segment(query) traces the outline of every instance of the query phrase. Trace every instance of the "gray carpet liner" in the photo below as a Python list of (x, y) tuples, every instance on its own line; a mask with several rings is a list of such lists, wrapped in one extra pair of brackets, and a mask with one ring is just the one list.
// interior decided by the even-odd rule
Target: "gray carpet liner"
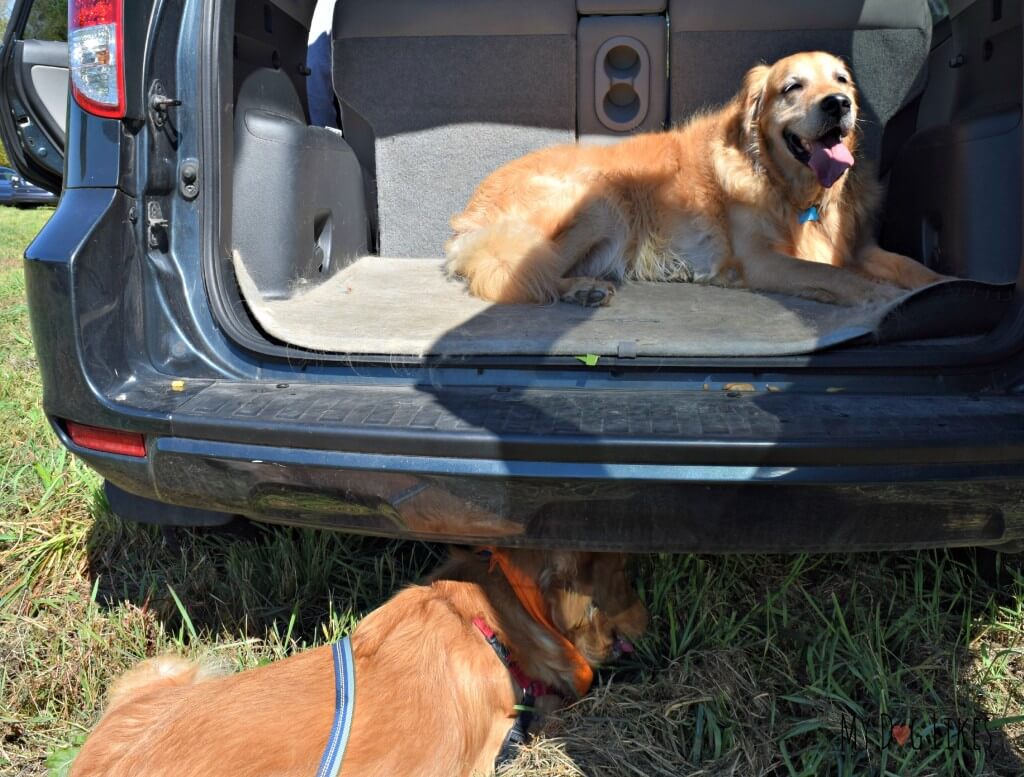
[(349, 354), (436, 355), (518, 355), (710, 357), (806, 354), (858, 340), (880, 341), (976, 334), (993, 327), (1012, 299), (1012, 288), (959, 280), (935, 285), (886, 304), (856, 308), (827, 305), (787, 296), (678, 283), (637, 283), (622, 286), (609, 307), (590, 309), (563, 303), (548, 306), (494, 305), (470, 296), (462, 284), (444, 278), (439, 259), (362, 258), (314, 288), (298, 289), (289, 299), (262, 299), (237, 254), (234, 263), (243, 295), (256, 321), (269, 335), (291, 345), (317, 351)]

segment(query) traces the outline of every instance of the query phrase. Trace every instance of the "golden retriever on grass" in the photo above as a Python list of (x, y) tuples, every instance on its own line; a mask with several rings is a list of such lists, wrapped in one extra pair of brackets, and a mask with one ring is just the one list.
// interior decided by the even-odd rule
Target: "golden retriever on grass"
[[(113, 685), (105, 714), (73, 763), (71, 777), (283, 777), (336, 777), (462, 777), (490, 774), (511, 733), (528, 728), (529, 720), (516, 708), (584, 694), (592, 681), (591, 668), (631, 648), (625, 637), (638, 637), (646, 628), (648, 613), (627, 581), (623, 554), (490, 549), (479, 553), (457, 550), (427, 584), (408, 587), (359, 623), (347, 645), (352, 681), (337, 682), (337, 646), (324, 646), (254, 670), (218, 677), (178, 657), (159, 657), (142, 663)], [(353, 694), (344, 738), (335, 739), (344, 687)]]
[(618, 280), (691, 281), (796, 295), (823, 302), (850, 305), (886, 300), (944, 278), (913, 260), (877, 247), (872, 226), (881, 193), (871, 166), (858, 159), (857, 95), (850, 71), (840, 59), (824, 52), (808, 52), (750, 69), (737, 96), (720, 111), (699, 115), (677, 130), (636, 136), (613, 146), (561, 146), (534, 152), (499, 169), (481, 184), (462, 213), (451, 220), (455, 234), (446, 247), (448, 273), (466, 280), (473, 295), (499, 303), (548, 303), (559, 299), (589, 306), (608, 305)]

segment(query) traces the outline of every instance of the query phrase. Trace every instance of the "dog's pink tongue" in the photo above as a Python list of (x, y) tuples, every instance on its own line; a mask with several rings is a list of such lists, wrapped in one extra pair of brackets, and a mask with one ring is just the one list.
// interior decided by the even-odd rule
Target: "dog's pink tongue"
[(634, 647), (630, 642), (621, 636), (617, 636), (615, 642), (615, 646), (621, 654), (628, 654), (634, 652)]
[(854, 163), (853, 157), (846, 145), (838, 139), (828, 145), (815, 140), (811, 142), (811, 155), (808, 163), (823, 187), (830, 188)]

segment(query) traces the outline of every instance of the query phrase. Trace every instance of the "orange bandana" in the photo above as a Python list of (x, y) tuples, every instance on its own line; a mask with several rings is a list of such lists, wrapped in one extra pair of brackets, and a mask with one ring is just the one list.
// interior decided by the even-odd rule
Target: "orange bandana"
[(493, 572), (495, 565), (499, 567), (524, 608), (535, 621), (547, 629), (557, 642), (561, 644), (567, 657), (573, 665), (573, 684), (577, 697), (582, 697), (589, 689), (593, 681), (593, 670), (580, 652), (557, 628), (552, 621), (542, 593), (538, 585), (509, 559), (507, 555), (497, 548), (488, 547), (484, 549), (491, 554), (489, 571)]

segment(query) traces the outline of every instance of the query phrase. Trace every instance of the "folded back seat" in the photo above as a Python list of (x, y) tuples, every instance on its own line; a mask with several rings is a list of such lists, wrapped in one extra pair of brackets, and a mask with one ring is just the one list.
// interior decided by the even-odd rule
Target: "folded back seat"
[(340, 0), (336, 3), (333, 34), (334, 84), (342, 109), (344, 133), (360, 161), (376, 213), (370, 215), (379, 238), (378, 253), (384, 257), (440, 256), (450, 232), (449, 221), (464, 206), (477, 184), (496, 167), (538, 148), (574, 140), (576, 132), (576, 0), (464, 0)]

